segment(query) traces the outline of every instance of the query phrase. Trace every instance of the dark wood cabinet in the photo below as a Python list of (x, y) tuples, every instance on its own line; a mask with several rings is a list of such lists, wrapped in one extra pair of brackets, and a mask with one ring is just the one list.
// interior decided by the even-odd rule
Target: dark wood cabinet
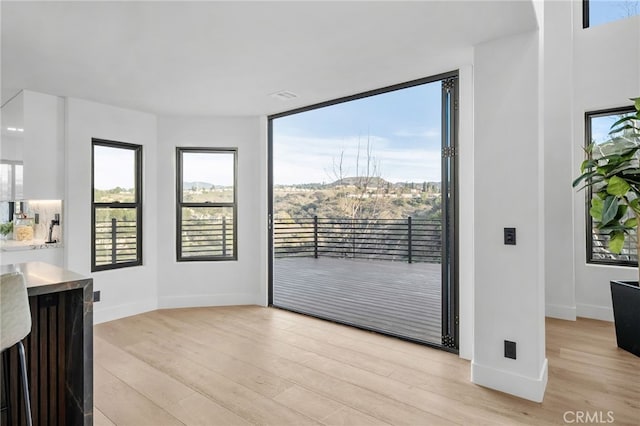
[[(93, 280), (41, 261), (2, 266), (2, 272), (23, 271), (27, 283), (32, 320), (32, 330), (24, 341), (27, 358), (31, 405), (34, 425), (93, 425)], [(17, 349), (13, 348), (4, 353), (2, 380), (8, 380), (9, 395), (5, 395), (3, 382), (2, 391), (2, 401), (10, 404), (12, 417), (8, 422), (6, 411), (2, 413), (2, 424), (24, 425), (24, 410), (19, 384)]]

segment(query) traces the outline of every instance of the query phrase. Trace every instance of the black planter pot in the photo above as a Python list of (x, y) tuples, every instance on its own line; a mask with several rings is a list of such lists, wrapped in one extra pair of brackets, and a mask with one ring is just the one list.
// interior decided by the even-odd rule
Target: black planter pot
[(616, 334), (618, 347), (628, 351), (640, 357), (640, 287), (637, 281), (610, 281)]

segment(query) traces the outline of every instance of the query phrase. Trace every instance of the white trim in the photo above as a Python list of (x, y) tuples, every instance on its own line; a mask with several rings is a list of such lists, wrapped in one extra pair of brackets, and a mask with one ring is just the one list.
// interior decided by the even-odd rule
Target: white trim
[(548, 363), (545, 357), (539, 376), (536, 378), (527, 377), (507, 371), (497, 369), (472, 362), (471, 375), (471, 381), (476, 384), (510, 394), (536, 402), (542, 402), (548, 379)]
[(139, 314), (151, 311), (157, 310), (158, 306), (154, 301), (149, 300), (141, 302), (122, 304), (102, 309), (97, 308), (100, 302), (94, 303), (93, 321), (94, 325), (114, 320)]
[(467, 64), (459, 66), (459, 83), (458, 144), (459, 149), (458, 168), (458, 216), (459, 220), (458, 237), (458, 243), (459, 257), (457, 266), (459, 275), (458, 292), (459, 316), (459, 356), (463, 359), (471, 360), (473, 356), (474, 326), (474, 280), (475, 276), (474, 219), (474, 141), (473, 137), (474, 127), (474, 82), (473, 65)]
[(587, 318), (605, 321), (613, 322), (614, 318), (612, 308), (594, 305), (584, 304), (579, 303), (577, 306), (577, 316)]
[(174, 296), (164, 296), (159, 298), (158, 305), (158, 309), (197, 307), (226, 306), (243, 305), (254, 305), (265, 306), (259, 294), (251, 293), (228, 293), (224, 294), (218, 294)]
[(546, 304), (545, 311), (545, 316), (547, 317), (565, 320), (575, 321), (577, 316), (576, 313), (576, 307), (574, 306), (559, 305), (553, 304)]

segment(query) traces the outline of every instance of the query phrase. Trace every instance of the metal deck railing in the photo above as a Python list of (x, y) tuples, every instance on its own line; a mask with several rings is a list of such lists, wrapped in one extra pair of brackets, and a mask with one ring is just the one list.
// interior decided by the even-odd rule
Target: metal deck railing
[(404, 219), (363, 219), (341, 218), (320, 218), (316, 216), (310, 218), (274, 219), (274, 254), (276, 258), (291, 257), (334, 257), (360, 259), (399, 260), (410, 263), (417, 262), (440, 263), (442, 242), (441, 222), (437, 220), (415, 219), (408, 217)]

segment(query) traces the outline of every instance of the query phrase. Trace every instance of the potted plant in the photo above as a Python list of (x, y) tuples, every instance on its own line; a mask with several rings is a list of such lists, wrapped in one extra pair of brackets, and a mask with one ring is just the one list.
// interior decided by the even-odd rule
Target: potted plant
[(10, 221), (5, 223), (0, 224), (0, 239), (5, 240), (9, 238), (8, 236), (12, 233), (13, 229), (13, 223), (14, 222)]
[[(636, 112), (620, 119), (612, 125), (610, 130), (611, 140), (601, 144), (590, 144), (586, 149), (586, 158), (581, 165), (581, 174), (573, 183), (574, 187), (583, 184), (580, 189), (590, 188), (592, 196), (589, 213), (593, 220), (594, 225), (600, 232), (608, 235), (608, 249), (611, 253), (620, 254), (623, 249), (625, 239), (632, 231), (635, 235), (637, 253), (640, 257), (640, 236), (638, 236), (638, 225), (640, 221), (640, 98), (633, 99)], [(617, 342), (619, 347), (640, 357), (640, 290), (639, 281), (610, 281)]]

